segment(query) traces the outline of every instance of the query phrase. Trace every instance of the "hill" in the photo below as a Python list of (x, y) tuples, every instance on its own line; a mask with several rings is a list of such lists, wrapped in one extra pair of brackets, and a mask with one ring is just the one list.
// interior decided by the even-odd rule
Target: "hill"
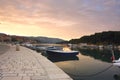
[(74, 44), (82, 43), (95, 44), (107, 44), (107, 45), (111, 44), (120, 45), (120, 31), (105, 31), (107, 32), (96, 33), (92, 35), (86, 36), (84, 36), (78, 39), (73, 39), (68, 42), (72, 43), (76, 43)]
[(2, 33), (0, 33), (0, 42), (18, 42), (22, 43), (25, 42), (38, 43), (58, 43), (66, 41), (65, 40), (57, 38), (41, 37), (42, 36), (38, 37), (33, 37), (19, 36), (13, 35), (9, 35)]
[(65, 40), (57, 38), (53, 38), (45, 37), (31, 37), (31, 38), (40, 43), (57, 43), (65, 41)]

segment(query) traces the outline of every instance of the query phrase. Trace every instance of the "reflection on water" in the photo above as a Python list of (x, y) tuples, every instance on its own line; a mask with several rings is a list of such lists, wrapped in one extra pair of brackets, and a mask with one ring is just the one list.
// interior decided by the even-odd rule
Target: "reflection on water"
[(97, 60), (98, 59), (94, 59), (88, 56), (86, 56), (79, 54), (78, 56), (79, 60), (75, 60), (65, 61), (56, 62), (54, 63), (69, 75), (75, 80), (115, 80), (114, 77), (115, 74), (120, 74), (120, 68), (113, 66), (112, 63), (109, 63)]
[(115, 80), (120, 80), (120, 74), (115, 74), (114, 77)]
[[(94, 50), (88, 49), (79, 49), (79, 51), (80, 51), (82, 55), (89, 56), (95, 59), (96, 59), (107, 62), (112, 62), (111, 58), (112, 56), (111, 50), (100, 50), (92, 49)], [(114, 51), (115, 57), (117, 60), (120, 56), (120, 52), (117, 50)]]

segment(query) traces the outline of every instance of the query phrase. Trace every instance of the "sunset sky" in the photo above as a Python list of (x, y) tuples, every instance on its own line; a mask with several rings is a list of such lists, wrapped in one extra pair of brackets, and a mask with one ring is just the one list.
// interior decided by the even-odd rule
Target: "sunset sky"
[(80, 38), (81, 36), (93, 34), (96, 32), (109, 31), (109, 30), (116, 31), (120, 31), (120, 0), (0, 0), (0, 33), (5, 33), (13, 35), (30, 36), (43, 36), (50, 37), (61, 38), (67, 40), (74, 38)]

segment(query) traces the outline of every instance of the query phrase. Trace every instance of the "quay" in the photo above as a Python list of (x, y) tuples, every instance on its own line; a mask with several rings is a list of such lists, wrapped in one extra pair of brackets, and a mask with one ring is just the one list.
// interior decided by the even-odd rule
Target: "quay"
[(19, 45), (20, 50), (17, 51), (16, 48), (16, 46), (10, 46), (10, 49), (6, 52), (4, 54), (0, 55), (0, 80), (74, 80), (69, 76), (64, 72), (64, 71), (59, 68), (53, 63), (45, 57), (41, 55), (41, 54), (27, 48), (20, 46)]

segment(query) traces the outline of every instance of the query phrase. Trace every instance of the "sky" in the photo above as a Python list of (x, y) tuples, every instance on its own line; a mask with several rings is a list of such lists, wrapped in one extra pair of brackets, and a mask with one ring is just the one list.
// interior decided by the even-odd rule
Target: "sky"
[(120, 0), (0, 0), (0, 33), (4, 33), (13, 35), (28, 36), (42, 36), (59, 38), (63, 39), (68, 40), (75, 38), (80, 38), (81, 36), (93, 34), (97, 32), (108, 31), (120, 31)]

